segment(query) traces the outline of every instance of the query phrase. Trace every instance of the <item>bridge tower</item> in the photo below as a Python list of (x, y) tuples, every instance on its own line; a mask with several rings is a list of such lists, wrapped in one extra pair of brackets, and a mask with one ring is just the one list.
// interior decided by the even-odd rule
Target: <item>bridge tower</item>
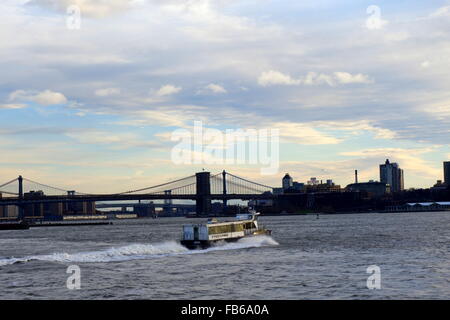
[[(226, 172), (224, 169), (222, 173), (223, 187), (223, 195), (225, 196), (227, 193), (226, 174)], [(227, 200), (225, 197), (223, 200), (223, 213), (226, 213), (227, 204)]]
[(210, 176), (210, 172), (200, 172), (196, 174), (196, 213), (198, 216), (203, 215), (207, 215), (211, 213), (211, 193)]
[[(164, 203), (163, 210), (165, 214), (171, 214), (172, 208), (172, 203), (173, 205), (172, 199), (166, 199), (168, 198), (164, 199)], [(167, 196), (171, 196), (172, 192), (172, 190), (165, 190), (164, 193)]]
[(18, 213), (18, 219), (21, 220), (24, 218), (24, 205), (20, 202), (22, 202), (24, 198), (23, 187), (23, 177), (20, 175), (18, 178), (18, 189), (19, 187), (18, 194), (19, 198)]

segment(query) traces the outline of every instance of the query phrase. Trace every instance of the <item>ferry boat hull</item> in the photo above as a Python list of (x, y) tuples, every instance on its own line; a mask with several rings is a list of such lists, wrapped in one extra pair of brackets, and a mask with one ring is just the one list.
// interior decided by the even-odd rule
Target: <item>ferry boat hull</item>
[(221, 240), (181, 240), (180, 243), (185, 247), (190, 250), (208, 249), (216, 243), (223, 241), (228, 242), (236, 242), (240, 240), (240, 239), (258, 236), (261, 235), (271, 235), (271, 230), (265, 230), (263, 231), (259, 231), (254, 233), (254, 234), (242, 237), (236, 238), (229, 238)]

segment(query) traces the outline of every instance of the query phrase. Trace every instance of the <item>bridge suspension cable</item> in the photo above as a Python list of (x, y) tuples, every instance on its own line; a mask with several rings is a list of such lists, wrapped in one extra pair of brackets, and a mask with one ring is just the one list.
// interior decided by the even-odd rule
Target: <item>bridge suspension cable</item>
[(51, 186), (37, 182), (34, 181), (26, 178), (23, 178), (23, 180), (37, 185), (43, 187), (56, 190), (64, 192), (68, 192), (68, 190), (66, 190), (56, 187)]
[(5, 183), (1, 185), (0, 184), (0, 188), (4, 187), (17, 181), (19, 179), (17, 178), (14, 179)]
[(263, 187), (269, 189), (273, 189), (273, 187), (266, 185), (251, 181), (247, 179), (239, 177), (228, 172), (227, 171), (227, 175), (231, 176), (240, 180), (242, 180), (249, 183), (260, 186), (261, 187)]
[(14, 196), (18, 196), (18, 178), (16, 178), (12, 180), (7, 182), (0, 185), (0, 193), (6, 195)]
[[(48, 185), (37, 182), (27, 178), (23, 178), (24, 181), (34, 184), (37, 186), (38, 186), (62, 192), (66, 194), (72, 190), (66, 190), (61, 188)], [(75, 192), (75, 194), (84, 195), (90, 195), (90, 194), (78, 192)]]
[[(220, 194), (224, 193), (229, 194), (259, 194), (273, 190), (273, 188), (259, 183), (256, 183), (247, 179), (236, 176), (225, 171), (225, 180), (224, 182), (222, 173), (218, 175), (211, 176), (211, 194)], [(226, 188), (226, 192), (224, 192), (224, 188)]]
[[(190, 184), (174, 188), (169, 190), (171, 195), (188, 194), (195, 194), (196, 192), (196, 182)], [(157, 192), (160, 193), (164, 193), (162, 192)]]
[[(172, 181), (167, 182), (162, 184), (157, 185), (143, 188), (134, 190), (132, 190), (116, 194), (119, 195), (134, 193), (149, 190), (158, 188), (163, 187), (168, 185), (173, 184), (186, 180), (191, 179), (195, 177), (195, 175), (191, 175), (191, 176), (186, 177)], [(162, 192), (165, 190), (161, 191)], [(171, 190), (170, 188), (169, 190)]]
[(17, 196), (20, 195), (18, 193), (14, 193), (2, 190), (0, 190), (1, 195), (2, 194), (5, 194)]

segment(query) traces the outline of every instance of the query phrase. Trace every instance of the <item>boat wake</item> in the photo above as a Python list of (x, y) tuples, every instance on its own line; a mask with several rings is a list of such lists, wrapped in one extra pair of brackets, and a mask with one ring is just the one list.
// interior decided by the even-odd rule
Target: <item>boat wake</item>
[(17, 263), (23, 263), (31, 261), (42, 261), (66, 263), (84, 263), (117, 262), (133, 260), (139, 260), (184, 254), (186, 255), (193, 254), (198, 254), (223, 250), (235, 250), (249, 248), (279, 245), (274, 239), (268, 236), (255, 236), (257, 237), (244, 238), (234, 243), (219, 242), (212, 247), (202, 250), (189, 250), (177, 242), (173, 241), (164, 242), (153, 244), (133, 244), (125, 246), (111, 248), (103, 250), (74, 253), (56, 253), (45, 255), (28, 256), (20, 258), (13, 257), (0, 259), (0, 266), (10, 265)]

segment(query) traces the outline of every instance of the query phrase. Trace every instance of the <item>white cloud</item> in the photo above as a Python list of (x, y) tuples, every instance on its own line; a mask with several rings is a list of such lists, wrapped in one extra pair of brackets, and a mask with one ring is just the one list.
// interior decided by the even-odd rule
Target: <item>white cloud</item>
[(388, 140), (396, 138), (397, 136), (396, 132), (386, 128), (383, 128), (374, 124), (368, 120), (347, 120), (345, 121), (318, 121), (312, 122), (312, 126), (313, 125), (320, 128), (324, 128), (330, 130), (334, 130), (348, 132), (352, 134), (352, 135), (356, 135), (367, 132), (371, 132), (374, 133), (374, 138), (377, 139), (388, 139)]
[(9, 101), (19, 100), (22, 99), (27, 98), (28, 101), (28, 96), (26, 92), (27, 91), (21, 90), (17, 90), (9, 94)]
[(46, 90), (39, 92), (34, 91), (16, 90), (9, 95), (9, 101), (32, 101), (45, 106), (60, 104), (65, 104), (68, 100), (62, 93), (56, 92), (50, 90)]
[(422, 62), (421, 65), (422, 68), (428, 68), (430, 65), (430, 61), (426, 60)]
[(389, 22), (380, 18), (381, 19), (377, 19), (369, 20), (367, 21), (366, 25), (369, 30), (379, 30), (386, 26)]
[(302, 83), (306, 85), (316, 85), (327, 84), (330, 86), (334, 86), (335, 82), (332, 76), (324, 74), (319, 74), (315, 72), (308, 72), (308, 73), (304, 78), (304, 79), (299, 82)]
[(335, 78), (338, 82), (343, 84), (356, 83), (370, 83), (372, 82), (367, 75), (361, 74), (357, 74), (353, 75), (347, 72), (335, 72), (334, 74)]
[(270, 70), (271, 71), (264, 72), (259, 76), (258, 80), (258, 84), (262, 86), (281, 85), (297, 85), (301, 83), (301, 81), (299, 80), (293, 79), (290, 75), (284, 74), (278, 71)]
[(315, 127), (313, 123), (305, 123), (283, 122), (275, 122), (271, 124), (270, 123), (270, 127), (279, 129), (281, 139), (288, 142), (304, 145), (312, 145), (333, 144), (337, 144), (343, 141), (342, 140), (320, 131)]
[(0, 109), (21, 109), (26, 107), (26, 105), (24, 104), (0, 104)]
[(97, 89), (95, 92), (96, 95), (99, 96), (103, 97), (107, 96), (120, 94), (121, 91), (120, 88), (106, 88), (102, 89)]
[(439, 8), (430, 15), (432, 17), (445, 17), (450, 16), (450, 6), (444, 6)]
[(205, 116), (208, 111), (207, 107), (183, 105), (174, 105), (169, 108), (167, 107), (156, 107), (151, 109), (139, 110), (128, 110), (126, 113), (121, 110), (110, 113), (113, 114), (127, 117), (127, 120), (116, 122), (114, 124), (130, 126), (149, 126), (180, 127), (184, 127), (188, 126), (190, 121), (197, 120), (205, 120)]
[(63, 104), (67, 102), (67, 101), (66, 97), (62, 94), (57, 92), (54, 92), (49, 90), (45, 90), (45, 91), (39, 93), (33, 97), (33, 100), (42, 105), (50, 105)]
[(419, 111), (424, 112), (432, 116), (437, 119), (441, 119), (447, 121), (449, 121), (448, 120), (450, 116), (450, 98), (447, 93), (447, 95), (445, 96), (440, 99), (436, 99), (436, 101), (429, 102), (418, 106), (417, 109)]
[(281, 85), (316, 85), (327, 84), (330, 86), (334, 86), (338, 84), (342, 84), (363, 83), (365, 84), (374, 82), (368, 78), (368, 76), (360, 73), (352, 75), (351, 73), (345, 72), (335, 72), (331, 75), (320, 73), (312, 72), (308, 72), (306, 76), (302, 78), (296, 79), (287, 74), (284, 74), (278, 71), (270, 70), (272, 71), (264, 72), (258, 77), (258, 84), (262, 86)]
[(219, 85), (212, 83), (208, 85), (205, 88), (213, 92), (214, 93), (227, 93), (227, 90), (223, 87)]
[(156, 95), (161, 97), (175, 94), (181, 91), (182, 89), (181, 87), (177, 87), (172, 85), (163, 85), (156, 93)]

